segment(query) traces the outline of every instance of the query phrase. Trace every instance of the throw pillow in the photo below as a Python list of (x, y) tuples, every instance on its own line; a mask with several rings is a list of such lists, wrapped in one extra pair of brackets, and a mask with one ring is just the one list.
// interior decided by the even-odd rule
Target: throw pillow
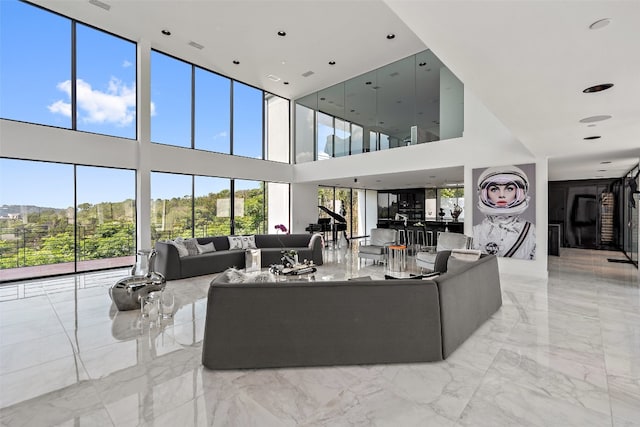
[(198, 244), (197, 246), (198, 250), (198, 253), (202, 254), (204, 253), (215, 252), (216, 250), (215, 246), (214, 246), (213, 242), (209, 242), (208, 244), (202, 245)]
[(255, 235), (249, 235), (245, 236), (241, 236), (242, 240), (242, 248), (245, 249), (257, 249), (255, 239)]
[(167, 241), (175, 246), (178, 251), (179, 257), (181, 258), (189, 255), (189, 254), (188, 250), (184, 244), (184, 240), (180, 237), (179, 237), (172, 241), (171, 240)]
[(242, 242), (242, 237), (240, 236), (226, 236), (228, 237), (229, 245), (229, 250), (239, 249), (243, 249)]
[(188, 255), (191, 256), (199, 254), (198, 246), (198, 242), (195, 238), (191, 238), (189, 239), (185, 239), (184, 241), (184, 245), (188, 251)]

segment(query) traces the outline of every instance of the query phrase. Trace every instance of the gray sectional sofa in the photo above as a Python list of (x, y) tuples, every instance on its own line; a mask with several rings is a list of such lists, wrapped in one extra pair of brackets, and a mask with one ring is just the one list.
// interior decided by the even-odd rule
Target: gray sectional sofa
[[(180, 257), (177, 249), (173, 244), (166, 242), (157, 242), (155, 246), (157, 253), (155, 264), (155, 271), (161, 273), (168, 280), (173, 280), (221, 272), (230, 267), (235, 267), (240, 269), (245, 267), (245, 250), (238, 249), (230, 250), (230, 245), (227, 236), (217, 236), (213, 237), (197, 238), (198, 244), (203, 245), (213, 242), (216, 251), (195, 255)], [(296, 250), (300, 261), (306, 259), (313, 262), (317, 265), (323, 265), (323, 242), (319, 235), (303, 234), (282, 234), (278, 235), (255, 235), (256, 248), (261, 249), (261, 267), (267, 267), (273, 264), (280, 264), (282, 250)]]
[[(313, 282), (294, 282), (227, 284), (212, 283), (209, 289), (202, 357), (203, 366), (212, 369), (234, 369), (428, 362), (443, 360), (453, 353), (473, 332), (501, 307), (502, 303), (497, 258), (493, 255), (486, 256), (432, 279)], [(446, 266), (446, 253), (440, 257), (440, 266)]]

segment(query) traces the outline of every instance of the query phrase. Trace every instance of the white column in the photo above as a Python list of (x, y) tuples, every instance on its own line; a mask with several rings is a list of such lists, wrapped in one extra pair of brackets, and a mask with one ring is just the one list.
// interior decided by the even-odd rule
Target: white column
[(151, 198), (150, 181), (151, 161), (150, 157), (151, 147), (150, 133), (151, 117), (150, 59), (151, 47), (150, 42), (146, 40), (139, 40), (137, 46), (137, 62), (138, 66), (137, 81), (137, 136), (138, 140), (136, 186), (137, 200), (136, 206), (137, 222), (137, 249), (146, 249), (151, 247), (150, 219), (151, 215)]

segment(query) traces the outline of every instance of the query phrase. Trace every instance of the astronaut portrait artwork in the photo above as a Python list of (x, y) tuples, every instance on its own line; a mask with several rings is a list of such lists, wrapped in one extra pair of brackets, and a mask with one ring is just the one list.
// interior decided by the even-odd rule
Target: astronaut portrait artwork
[(473, 170), (473, 181), (476, 185), (476, 191), (473, 197), (474, 204), (473, 227), (473, 247), (483, 252), (500, 256), (521, 259), (535, 259), (536, 244), (535, 217), (535, 163), (524, 165), (515, 165)]

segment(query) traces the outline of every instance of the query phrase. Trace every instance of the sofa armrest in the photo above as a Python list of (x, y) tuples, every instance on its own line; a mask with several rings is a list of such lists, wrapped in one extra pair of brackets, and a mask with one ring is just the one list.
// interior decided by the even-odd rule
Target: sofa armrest
[(314, 236), (310, 236), (310, 242), (312, 253), (312, 259), (315, 265), (322, 265), (323, 263), (324, 242), (322, 238), (311, 238)]
[(451, 254), (451, 250), (445, 250), (436, 253), (433, 270), (436, 272), (443, 273), (447, 272), (447, 266), (448, 260)]
[(500, 280), (497, 259), (495, 255), (488, 255), (458, 270), (441, 275), (433, 280), (438, 285), (440, 304), (440, 310), (442, 333), (442, 344), (443, 358), (447, 357), (500, 308), (502, 304)]
[(175, 246), (171, 244), (163, 242), (157, 242), (155, 245), (156, 252), (155, 265), (155, 271), (160, 273), (168, 280), (181, 279), (181, 261), (177, 250)]

